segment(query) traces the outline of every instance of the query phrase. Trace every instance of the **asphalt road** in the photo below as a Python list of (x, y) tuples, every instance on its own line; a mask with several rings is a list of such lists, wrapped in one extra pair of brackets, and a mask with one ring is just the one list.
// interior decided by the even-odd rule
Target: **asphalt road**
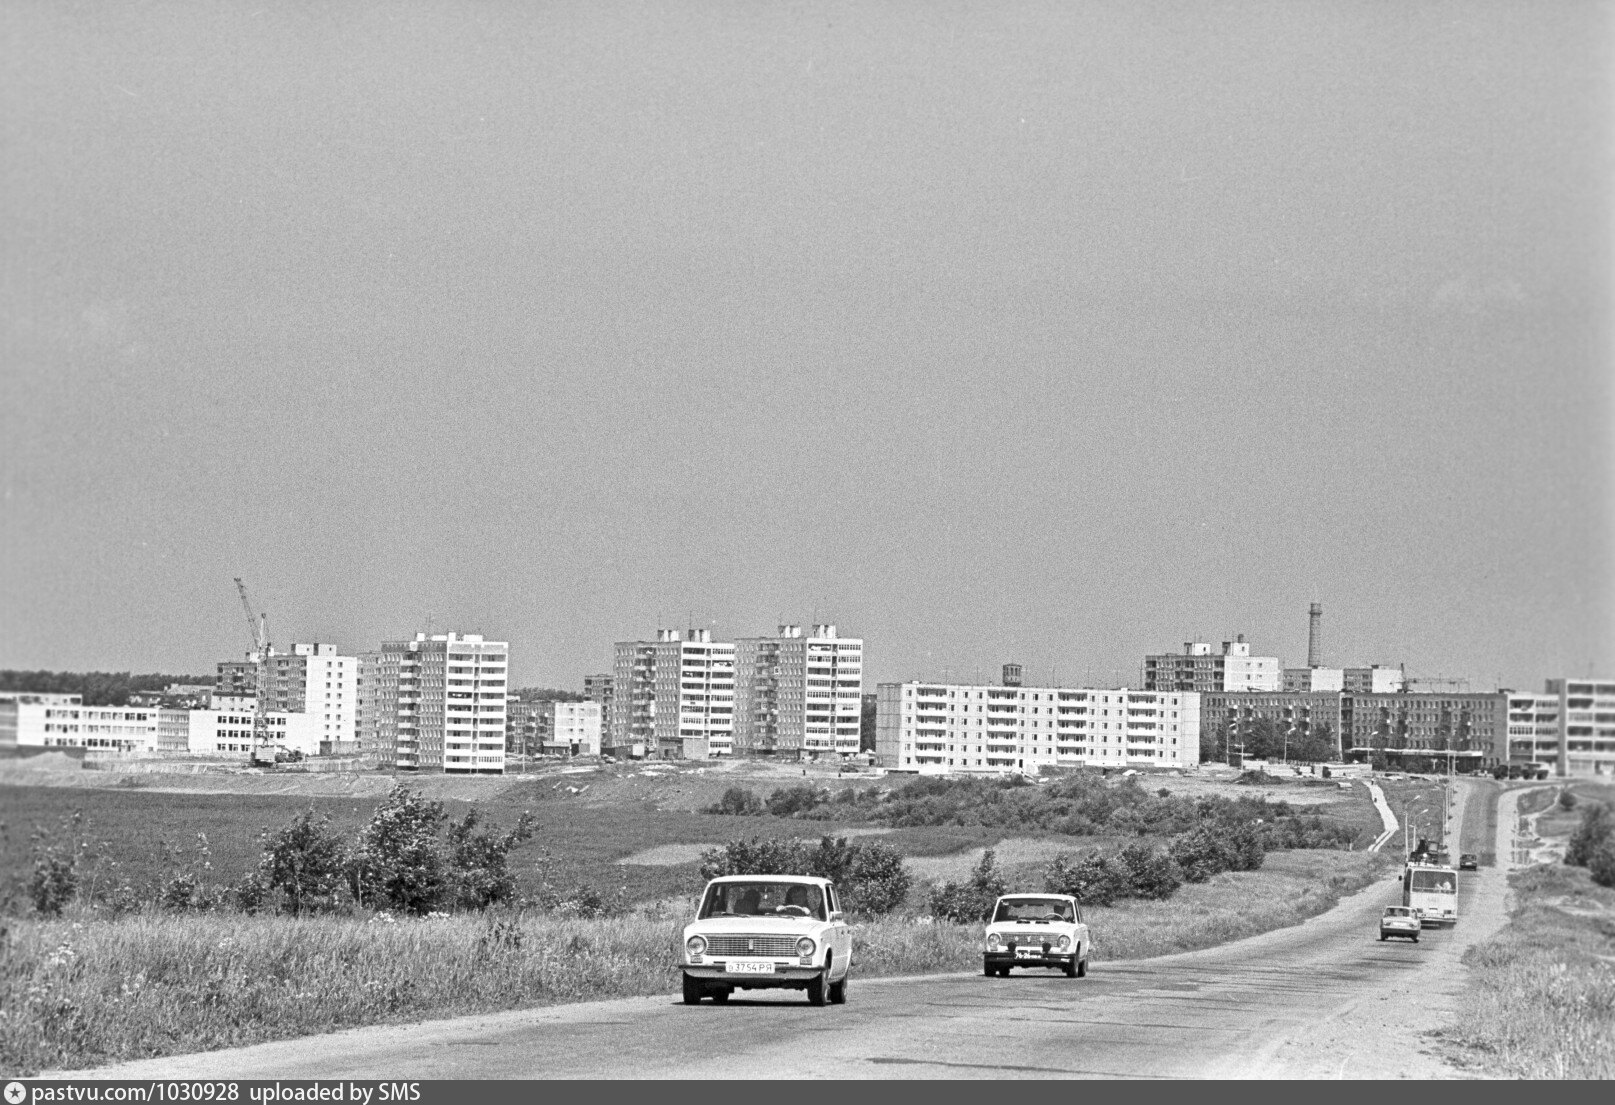
[[(1459, 927), (1426, 933), (1419, 943), (1377, 940), (1380, 908), (1398, 902), (1399, 884), (1388, 877), (1307, 923), (1218, 948), (1142, 961), (1095, 964), (1085, 980), (1038, 972), (991, 980), (979, 974), (853, 981), (846, 1007), (811, 1008), (798, 992), (759, 992), (754, 999), (684, 1007), (675, 996), (629, 999), (359, 1030), (218, 1052), (125, 1064), (88, 1073), (101, 1077), (434, 1079), (439, 1078), (964, 1078), (1451, 1077), (1459, 1073), (1432, 1053), (1422, 1034), (1457, 1016), (1463, 979), (1458, 960), (1465, 948), (1493, 932), (1503, 919), (1504, 870), (1491, 867), (1461, 879)], [(1495, 854), (1507, 857), (1514, 795), (1505, 795)], [(1485, 821), (1459, 808), (1454, 823), (1467, 828)], [(1460, 794), (1493, 795), (1489, 785), (1463, 783)], [(1465, 835), (1463, 850), (1483, 850)]]

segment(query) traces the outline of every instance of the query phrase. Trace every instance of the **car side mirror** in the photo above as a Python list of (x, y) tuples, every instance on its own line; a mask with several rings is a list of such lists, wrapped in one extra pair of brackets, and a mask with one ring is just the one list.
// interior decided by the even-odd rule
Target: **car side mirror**
[(845, 914), (841, 911), (832, 911), (829, 915), (829, 920), (833, 922), (838, 921), (843, 921), (845, 918)]

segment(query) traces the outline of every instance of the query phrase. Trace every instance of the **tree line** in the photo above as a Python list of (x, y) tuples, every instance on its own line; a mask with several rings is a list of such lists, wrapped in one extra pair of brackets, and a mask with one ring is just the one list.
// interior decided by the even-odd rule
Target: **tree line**
[(214, 676), (157, 673), (135, 674), (128, 672), (84, 672), (0, 669), (0, 690), (13, 692), (42, 694), (47, 693), (80, 694), (84, 705), (99, 706), (126, 706), (131, 695), (160, 692), (171, 684), (214, 685)]

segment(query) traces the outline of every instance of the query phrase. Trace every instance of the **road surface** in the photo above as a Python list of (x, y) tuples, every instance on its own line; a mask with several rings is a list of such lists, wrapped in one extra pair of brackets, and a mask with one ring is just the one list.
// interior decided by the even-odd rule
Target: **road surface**
[[(853, 981), (846, 1007), (811, 1008), (798, 992), (757, 992), (755, 999), (686, 1007), (674, 996), (617, 1000), (359, 1030), (217, 1052), (131, 1063), (84, 1073), (119, 1078), (441, 1079), (446, 1078), (969, 1078), (1128, 1077), (1424, 1078), (1460, 1076), (1421, 1037), (1456, 1017), (1464, 979), (1459, 959), (1466, 947), (1492, 934), (1504, 919), (1505, 868), (1495, 867), (1462, 877), (1458, 928), (1427, 932), (1418, 944), (1376, 938), (1380, 908), (1399, 901), (1399, 883), (1388, 877), (1307, 923), (1217, 948), (1142, 961), (1095, 964), (1085, 980), (1038, 972), (999, 980), (975, 974)], [(1491, 785), (1463, 782), (1453, 823), (1469, 829), (1487, 819), (1465, 814), (1465, 799), (1490, 799)], [(1515, 792), (1502, 795), (1495, 853), (1508, 858)], [(1466, 835), (1463, 850), (1484, 850)]]

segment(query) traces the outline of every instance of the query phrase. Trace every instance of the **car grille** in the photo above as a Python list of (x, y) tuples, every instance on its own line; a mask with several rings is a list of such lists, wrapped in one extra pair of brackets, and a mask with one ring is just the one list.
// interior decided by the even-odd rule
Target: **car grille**
[(1052, 945), (1057, 944), (1059, 937), (1048, 933), (1037, 932), (1039, 933), (1009, 933), (1003, 938), (1008, 942), (1020, 944), (1041, 944), (1046, 942)]
[(774, 935), (714, 935), (706, 937), (710, 956), (747, 956), (793, 958), (797, 956), (796, 946), (798, 937)]

